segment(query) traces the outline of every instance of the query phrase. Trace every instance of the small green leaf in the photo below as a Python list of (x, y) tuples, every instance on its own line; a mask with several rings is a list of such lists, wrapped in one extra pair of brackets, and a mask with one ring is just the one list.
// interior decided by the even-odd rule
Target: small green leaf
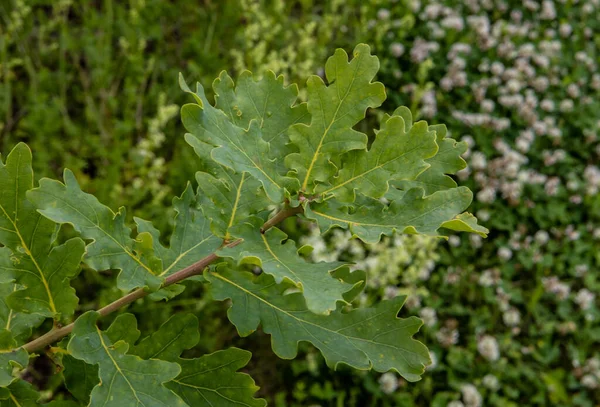
[(326, 314), (335, 309), (337, 301), (343, 301), (343, 294), (352, 289), (352, 285), (343, 282), (333, 277), (330, 273), (346, 265), (342, 262), (331, 262), (307, 263), (298, 253), (293, 241), (287, 239), (287, 235), (279, 229), (274, 227), (270, 229), (264, 234), (259, 231), (263, 220), (256, 218), (250, 218), (250, 220), (233, 228), (231, 232), (233, 236), (244, 240), (242, 244), (232, 248), (226, 248), (219, 251), (218, 255), (222, 257), (231, 257), (239, 263), (249, 262), (254, 263), (261, 267), (264, 272), (272, 275), (277, 283), (287, 280), (302, 290), (309, 309), (314, 313)]
[(178, 359), (182, 369), (181, 374), (174, 380), (166, 385), (183, 398), (190, 406), (199, 407), (237, 407), (241, 406), (252, 407), (263, 407), (267, 405), (265, 399), (257, 399), (252, 396), (258, 389), (253, 380), (249, 375), (236, 371), (246, 365), (252, 356), (250, 352), (236, 348), (229, 349), (215, 352), (195, 359)]
[[(182, 107), (181, 116), (184, 125), (189, 133), (185, 135), (187, 140), (192, 146), (194, 137), (213, 146), (211, 157), (217, 162), (239, 173), (247, 172), (261, 182), (269, 198), (276, 202), (282, 202), (284, 195), (284, 189), (293, 190), (297, 189), (297, 180), (279, 174), (275, 156), (270, 151), (269, 143), (262, 138), (260, 123), (255, 120), (250, 121), (248, 129), (244, 129), (233, 124), (224, 112), (212, 106), (206, 98), (203, 87), (199, 83), (194, 96), (199, 104), (187, 104)], [(187, 92), (192, 93), (181, 76), (179, 85)]]
[(100, 313), (90, 311), (78, 318), (73, 329), (73, 335), (68, 345), (68, 350), (72, 356), (89, 364), (98, 365), (99, 369), (100, 384), (96, 385), (91, 394), (90, 407), (100, 406), (105, 407), (114, 406), (116, 407), (134, 405), (166, 407), (187, 405), (163, 384), (175, 378), (182, 369), (175, 363), (158, 360), (143, 360), (136, 356), (126, 355), (129, 345), (123, 341), (112, 343), (107, 334), (103, 332), (95, 325)]
[(489, 230), (482, 226), (477, 224), (477, 218), (473, 215), (467, 212), (457, 215), (454, 219), (442, 223), (441, 227), (444, 228), (456, 231), (474, 233), (476, 233), (483, 237), (487, 237)]
[(291, 127), (289, 136), (292, 143), (298, 148), (299, 152), (288, 155), (285, 159), (285, 164), (296, 173), (301, 183), (301, 190), (311, 195), (315, 183), (325, 182), (335, 173), (336, 167), (330, 160), (348, 151), (366, 149), (368, 136), (352, 129), (365, 115), (366, 109), (380, 106), (385, 99), (385, 89), (382, 83), (372, 81), (380, 67), (377, 57), (371, 55), (369, 46), (361, 43), (354, 49), (352, 62), (348, 62), (348, 56), (344, 50), (338, 48), (334, 55), (327, 60), (325, 71), (329, 86), (327, 86), (319, 76), (311, 76), (308, 80), (308, 111), (311, 115), (310, 125), (298, 124)]
[[(33, 188), (32, 153), (25, 144), (20, 143), (9, 154), (4, 165), (0, 160), (0, 238), (0, 244), (6, 246), (0, 253), (0, 273), (2, 282), (15, 282), (19, 285), (4, 287), (3, 291), (14, 289), (5, 301), (13, 313), (6, 321), (5, 328), (10, 330), (17, 313), (25, 313), (65, 320), (72, 315), (78, 302), (74, 289), (70, 287), (69, 281), (79, 274), (81, 260), (85, 250), (85, 243), (80, 239), (71, 239), (62, 245), (53, 247), (56, 236), (56, 225), (38, 213), (35, 206), (26, 199), (26, 193)], [(42, 319), (27, 317), (27, 321), (39, 323)], [(15, 336), (20, 336), (22, 332), (15, 332)]]
[(297, 355), (298, 341), (310, 342), (322, 352), (328, 364), (335, 368), (340, 362), (359, 369), (373, 369), (380, 372), (395, 370), (408, 381), (419, 380), (425, 366), (430, 362), (428, 350), (424, 345), (412, 338), (423, 323), (418, 318), (398, 319), (397, 315), (406, 297), (398, 297), (389, 301), (383, 301), (372, 308), (364, 308), (345, 313), (338, 311), (326, 316), (313, 314), (308, 311), (302, 293), (283, 294), (290, 286), (285, 284), (277, 285), (271, 276), (263, 273), (255, 279), (251, 273), (231, 270), (220, 266), (217, 272), (205, 272), (206, 279), (211, 283), (210, 292), (216, 300), (232, 299), (232, 305), (228, 312), (229, 317), (241, 336), (247, 336), (261, 325), (264, 332), (270, 334), (273, 350), (280, 358), (291, 359)]
[(435, 132), (429, 130), (426, 122), (422, 121), (405, 130), (405, 122), (401, 116), (393, 116), (386, 121), (369, 150), (353, 150), (343, 155), (341, 160), (342, 166), (337, 177), (333, 178), (331, 185), (323, 185), (316, 191), (326, 196), (332, 195), (343, 202), (354, 202), (356, 189), (364, 195), (374, 198), (383, 197), (388, 189), (388, 180), (412, 180), (429, 167), (425, 160), (433, 156), (438, 150), (435, 140)]
[(396, 231), (400, 233), (416, 233), (440, 236), (438, 230), (445, 222), (453, 219), (469, 206), (472, 200), (472, 193), (466, 186), (452, 189), (439, 191), (429, 196), (424, 196), (424, 191), (420, 188), (412, 188), (404, 194), (401, 199), (391, 202), (389, 206), (373, 199), (364, 198), (359, 201), (356, 208), (332, 201), (326, 201), (322, 203), (312, 203), (306, 207), (305, 214), (308, 218), (316, 220), (322, 233), (335, 226), (349, 228), (353, 234), (367, 243), (375, 243), (379, 241), (382, 235), (391, 235)]
[(121, 208), (117, 213), (99, 202), (97, 198), (82, 191), (71, 171), (65, 169), (64, 174), (65, 185), (58, 181), (47, 179), (41, 179), (39, 187), (29, 192), (28, 197), (40, 210), (43, 215), (58, 223), (71, 223), (84, 239), (94, 240), (87, 247), (85, 262), (92, 268), (98, 271), (110, 269), (121, 270), (117, 279), (117, 285), (121, 290), (128, 291), (136, 288), (147, 287), (151, 290), (155, 290), (162, 284), (160, 261), (153, 255), (151, 236), (142, 236), (137, 240), (131, 238), (131, 229), (125, 225), (125, 209)]

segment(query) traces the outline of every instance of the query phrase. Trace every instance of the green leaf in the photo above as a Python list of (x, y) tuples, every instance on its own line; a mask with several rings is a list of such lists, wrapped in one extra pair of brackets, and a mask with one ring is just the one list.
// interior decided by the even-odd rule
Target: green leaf
[(82, 191), (71, 171), (65, 169), (64, 174), (65, 184), (55, 180), (41, 179), (39, 187), (29, 192), (28, 197), (40, 210), (43, 215), (58, 223), (71, 223), (83, 238), (94, 240), (87, 247), (85, 262), (92, 268), (99, 271), (110, 269), (120, 270), (117, 280), (117, 285), (121, 290), (128, 291), (136, 288), (147, 287), (151, 290), (156, 290), (162, 282), (160, 275), (162, 271), (160, 260), (154, 256), (152, 237), (148, 234), (140, 234), (136, 240), (131, 238), (131, 229), (125, 225), (125, 208), (121, 208), (116, 214), (109, 208), (99, 202), (97, 198)]
[(181, 353), (185, 350), (193, 348), (198, 342), (200, 338), (198, 330), (198, 320), (193, 314), (175, 314), (168, 320), (156, 331), (151, 335), (145, 338), (129, 352), (144, 359), (160, 359), (170, 361), (177, 362)]
[(251, 72), (247, 71), (242, 72), (238, 79), (234, 89), (234, 81), (224, 70), (213, 83), (215, 94), (216, 107), (220, 109), (239, 127), (248, 128), (251, 120), (256, 120), (260, 125), (262, 132), (262, 138), (270, 144), (270, 150), (274, 156), (283, 157), (291, 152), (287, 132), (290, 126), (299, 123), (307, 123), (310, 117), (308, 113), (306, 103), (295, 104), (298, 94), (298, 88), (296, 84), (285, 87), (283, 75), (277, 76), (269, 69), (260, 80), (254, 80)]
[(407, 380), (412, 381), (419, 380), (425, 366), (430, 362), (427, 347), (412, 338), (423, 323), (416, 317), (401, 319), (396, 317), (405, 299), (401, 297), (379, 303), (376, 307), (359, 309), (346, 313), (338, 311), (326, 316), (309, 313), (301, 293), (283, 294), (290, 286), (285, 284), (277, 285), (271, 276), (264, 273), (254, 279), (252, 274), (220, 267), (217, 272), (205, 272), (206, 279), (211, 283), (210, 292), (216, 300), (231, 299), (232, 305), (227, 314), (241, 336), (247, 336), (261, 325), (264, 332), (270, 334), (273, 350), (280, 358), (291, 359), (297, 355), (298, 341), (310, 342), (322, 352), (328, 364), (335, 368), (340, 362), (359, 369), (373, 369), (380, 372), (395, 370)]
[[(10, 308), (7, 302), (9, 296), (14, 292), (18, 290), (18, 284), (14, 283), (0, 283), (0, 328), (9, 330), (17, 343), (22, 344), (31, 336), (32, 328), (38, 326), (44, 320), (43, 316), (36, 314), (30, 314), (16, 311)], [(6, 267), (12, 266), (10, 249), (5, 247), (0, 249), (0, 272), (4, 271)]]
[(173, 381), (166, 385), (183, 398), (190, 406), (199, 407), (237, 407), (241, 406), (252, 407), (263, 407), (267, 405), (265, 399), (257, 399), (252, 396), (258, 389), (253, 380), (249, 375), (237, 372), (237, 370), (246, 366), (252, 355), (250, 352), (236, 348), (231, 348), (219, 351), (194, 359), (178, 359), (183, 372)]
[[(2, 288), (5, 292), (12, 288), (12, 292), (5, 301), (13, 312), (27, 313), (64, 320), (72, 315), (78, 302), (74, 289), (70, 287), (69, 281), (78, 275), (82, 258), (85, 251), (85, 243), (80, 239), (71, 239), (62, 245), (53, 247), (56, 237), (56, 224), (37, 213), (35, 206), (26, 199), (26, 193), (33, 188), (32, 153), (25, 144), (20, 143), (9, 154), (5, 164), (0, 161), (0, 238), (0, 244), (11, 250), (3, 249), (0, 253), (0, 270), (3, 282), (14, 280), (17, 284)], [(10, 329), (15, 314), (5, 318), (6, 323), (5, 328)], [(28, 322), (40, 323), (42, 319), (27, 317)], [(22, 329), (17, 335), (23, 334)]]
[[(293, 190), (297, 189), (297, 180), (279, 174), (275, 156), (270, 151), (269, 143), (262, 138), (262, 133), (259, 122), (255, 120), (250, 121), (248, 129), (241, 128), (233, 124), (224, 112), (212, 106), (206, 98), (203, 87), (198, 83), (196, 92), (194, 96), (199, 104), (187, 104), (182, 107), (181, 115), (184, 126), (190, 132), (186, 135), (186, 139), (192, 146), (195, 138), (215, 147), (211, 153), (211, 157), (217, 162), (239, 173), (247, 172), (262, 183), (265, 191), (272, 201), (281, 202), (284, 197), (284, 189)], [(192, 93), (181, 76), (180, 77), (180, 86), (187, 92)]]
[(43, 404), (39, 404), (40, 395), (33, 387), (30, 383), (24, 380), (18, 380), (6, 388), (0, 388), (0, 405), (3, 407), (37, 407), (41, 406), (48, 407), (77, 407), (80, 405), (75, 402), (71, 401), (58, 400)]
[[(85, 362), (66, 354), (62, 357), (63, 373), (65, 380), (65, 384), (71, 394), (79, 400), (88, 404), (93, 388), (99, 383), (98, 370), (98, 366)], [(116, 343), (119, 341), (123, 341), (131, 345), (135, 343), (140, 336), (140, 332), (137, 328), (137, 322), (135, 318), (132, 314), (127, 313), (117, 316), (105, 333), (111, 343)]]
[(94, 387), (99, 383), (98, 370), (98, 366), (89, 364), (67, 354), (62, 357), (63, 375), (66, 387), (71, 394), (78, 400), (83, 403), (89, 403), (91, 393)]
[(31, 384), (23, 380), (17, 380), (6, 388), (0, 389), (0, 400), (2, 400), (1, 407), (37, 407), (40, 405), (37, 401), (40, 397), (39, 393), (35, 390)]
[(221, 240), (211, 233), (209, 222), (199, 207), (197, 199), (189, 182), (181, 197), (173, 198), (173, 204), (176, 214), (174, 220), (174, 229), (170, 238), (169, 247), (164, 247), (160, 242), (160, 232), (148, 221), (138, 218), (134, 218), (140, 232), (145, 232), (151, 234), (155, 255), (161, 259), (164, 269), (160, 275), (164, 277), (172, 274), (189, 266), (212, 253), (221, 245)]
[(259, 213), (273, 203), (265, 196), (259, 181), (245, 173), (240, 174), (215, 162), (210, 156), (211, 146), (193, 137), (189, 141), (194, 150), (201, 159), (204, 172), (196, 172), (196, 178), (199, 187), (198, 198), (203, 212), (211, 221), (211, 229), (214, 234), (226, 240), (230, 238), (227, 231), (231, 226), (242, 221), (252, 214)]
[(13, 374), (14, 367), (23, 369), (27, 366), (29, 359), (28, 353), (24, 349), (18, 348), (17, 350), (17, 344), (10, 331), (3, 329), (0, 332), (0, 387), (5, 387), (9, 385), (17, 379)]
[(181, 366), (182, 370), (179, 376), (166, 385), (187, 402), (189, 406), (199, 407), (206, 406), (252, 406), (261, 407), (266, 405), (265, 400), (252, 398), (254, 394), (258, 389), (249, 375), (235, 372), (246, 365), (252, 353), (235, 348), (217, 352), (194, 359), (185, 359), (178, 357), (182, 352), (195, 346), (199, 340), (198, 321), (192, 314), (177, 314), (172, 317), (160, 327), (158, 331), (143, 340), (131, 352), (143, 358), (161, 359), (176, 362)]
[(137, 328), (137, 321), (134, 315), (129, 313), (128, 313), (118, 315), (109, 327), (105, 332), (106, 335), (112, 343), (116, 343), (119, 341), (123, 341), (132, 346), (138, 339), (140, 335), (140, 331)]
[(91, 394), (90, 407), (101, 406), (105, 407), (112, 406), (116, 407), (133, 405), (160, 406), (187, 406), (182, 400), (163, 385), (174, 378), (180, 373), (181, 368), (175, 363), (158, 360), (143, 360), (136, 356), (126, 355), (129, 345), (124, 341), (112, 342), (109, 337), (95, 325), (100, 313), (90, 311), (78, 318), (73, 329), (73, 335), (68, 345), (68, 350), (72, 356), (89, 364), (98, 365), (99, 369), (100, 384), (95, 387)]
[[(438, 152), (432, 157), (425, 161), (431, 166), (423, 172), (414, 180), (402, 181), (393, 184), (404, 190), (416, 187), (422, 187), (427, 195), (432, 194), (437, 191), (449, 189), (458, 187), (456, 182), (446, 174), (454, 174), (458, 171), (464, 169), (467, 165), (461, 155), (465, 153), (468, 147), (465, 142), (458, 142), (452, 138), (446, 137), (447, 133), (446, 126), (442, 124), (429, 126), (429, 131), (435, 131), (436, 135), (436, 141), (439, 147)], [(398, 111), (393, 113), (396, 115)]]
[(287, 280), (301, 289), (306, 300), (309, 310), (316, 313), (326, 314), (335, 309), (337, 301), (343, 301), (343, 294), (352, 289), (352, 285), (343, 282), (333, 277), (330, 273), (346, 265), (342, 262), (330, 262), (308, 263), (299, 255), (293, 240), (287, 240), (287, 235), (275, 226), (264, 233), (259, 232), (263, 220), (256, 218), (252, 218), (248, 221), (232, 228), (231, 233), (235, 237), (244, 239), (243, 243), (232, 248), (226, 248), (219, 251), (218, 255), (222, 257), (231, 257), (239, 263), (252, 263), (261, 267), (264, 272), (272, 275), (277, 283)]
[(467, 212), (457, 215), (454, 219), (442, 223), (441, 227), (444, 228), (456, 231), (465, 232), (476, 233), (483, 237), (487, 237), (489, 230), (482, 226), (477, 224), (477, 220), (475, 216)]
[(377, 57), (371, 55), (369, 45), (360, 44), (354, 49), (352, 62), (348, 63), (348, 56), (344, 50), (338, 48), (334, 55), (327, 60), (325, 71), (329, 86), (327, 86), (319, 76), (311, 76), (308, 80), (308, 110), (311, 115), (310, 125), (298, 124), (290, 128), (290, 139), (300, 152), (288, 155), (285, 159), (286, 165), (295, 171), (301, 182), (301, 190), (309, 194), (313, 192), (314, 183), (325, 182), (335, 173), (336, 166), (329, 160), (348, 151), (366, 149), (368, 136), (352, 129), (356, 124), (365, 117), (365, 109), (378, 107), (385, 99), (385, 90), (383, 84), (372, 81), (380, 67)]
[(337, 226), (350, 229), (354, 235), (367, 243), (377, 243), (383, 235), (391, 235), (395, 232), (416, 234), (415, 233), (439, 236), (438, 230), (444, 223), (453, 219), (469, 206), (472, 200), (472, 193), (466, 186), (452, 189), (440, 191), (426, 197), (422, 188), (414, 188), (409, 190), (398, 200), (391, 202), (389, 206), (373, 199), (362, 199), (358, 202), (356, 208), (333, 201), (326, 201), (322, 203), (312, 203), (306, 206), (305, 213), (307, 218), (316, 220), (323, 233), (333, 227)]
[(393, 116), (386, 121), (369, 150), (353, 150), (343, 155), (341, 160), (342, 166), (337, 177), (333, 179), (331, 185), (324, 185), (316, 190), (326, 196), (332, 196), (344, 202), (353, 202), (355, 198), (355, 190), (360, 191), (363, 195), (375, 198), (383, 197), (387, 191), (389, 180), (412, 180), (429, 167), (425, 160), (431, 157), (436, 153), (438, 148), (435, 141), (435, 132), (429, 130), (426, 122), (421, 121), (409, 128), (401, 116)]

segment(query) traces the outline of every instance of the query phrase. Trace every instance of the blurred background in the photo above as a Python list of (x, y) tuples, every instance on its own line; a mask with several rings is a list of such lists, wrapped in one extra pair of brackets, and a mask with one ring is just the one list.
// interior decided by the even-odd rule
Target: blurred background
[[(126, 205), (129, 214), (149, 219), (167, 231), (172, 196), (181, 193), (199, 165), (184, 139), (178, 108), (188, 100), (177, 84), (177, 72), (208, 87), (223, 68), (235, 77), (246, 68), (258, 73), (270, 69), (303, 87), (309, 74), (321, 75), (327, 57), (339, 46), (350, 52), (358, 42), (368, 43), (382, 64), (378, 79), (387, 86), (388, 101), (379, 109), (371, 112), (361, 128), (372, 130), (381, 114), (406, 104), (418, 118), (448, 125), (451, 136), (470, 145), (464, 156), (470, 166), (459, 174), (459, 182), (472, 188), (476, 197), (470, 210), (492, 231), (488, 240), (475, 235), (452, 236), (446, 241), (416, 236), (399, 236), (370, 246), (351, 240), (340, 230), (321, 237), (304, 224), (287, 224), (287, 232), (314, 246), (313, 260), (351, 259), (368, 272), (369, 284), (360, 301), (366, 304), (405, 293), (409, 296), (401, 315), (418, 315), (426, 322), (417, 337), (431, 349), (433, 363), (419, 383), (407, 383), (394, 374), (328, 369), (319, 353), (304, 345), (297, 360), (283, 361), (271, 354), (268, 337), (260, 332), (241, 340), (226, 319), (226, 305), (202, 297), (202, 287), (190, 285), (185, 294), (167, 303), (136, 304), (128, 310), (137, 314), (141, 330), (149, 333), (176, 311), (191, 310), (201, 319), (200, 354), (233, 345), (255, 352), (248, 370), (261, 388), (259, 394), (275, 406), (435, 406), (439, 407), (518, 406), (600, 406), (600, 310), (599, 306), (600, 226), (600, 0), (380, 0), (362, 1), (264, 0), (192, 1), (132, 0), (128, 1), (0, 0), (0, 150), (5, 154), (21, 140), (33, 149), (36, 176), (60, 177), (64, 166), (75, 172), (83, 188), (114, 209)], [(85, 270), (77, 288), (82, 311), (103, 305), (121, 295), (112, 286), (111, 277)], [(54, 394), (62, 389), (45, 381), (43, 357), (35, 381)]]

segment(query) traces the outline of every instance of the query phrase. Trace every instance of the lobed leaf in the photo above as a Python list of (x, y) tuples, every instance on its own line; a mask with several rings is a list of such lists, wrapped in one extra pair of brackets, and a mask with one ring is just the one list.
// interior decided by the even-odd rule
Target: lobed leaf
[[(310, 116), (308, 112), (306, 103), (295, 104), (298, 96), (298, 88), (296, 84), (285, 87), (283, 75), (277, 76), (269, 69), (260, 80), (255, 80), (251, 72), (245, 71), (241, 73), (234, 88), (234, 81), (224, 70), (213, 83), (213, 88), (215, 92), (215, 106), (224, 112), (234, 124), (247, 129), (253, 119), (261, 125), (262, 137), (270, 146), (270, 152), (276, 157), (284, 157), (292, 151), (287, 133), (290, 126), (300, 123), (308, 123)], [(282, 159), (277, 162), (282, 164)]]
[(225, 407), (244, 406), (261, 407), (266, 405), (266, 401), (252, 397), (258, 388), (250, 376), (236, 371), (246, 365), (250, 359), (252, 353), (236, 348), (231, 348), (193, 359), (186, 359), (178, 357), (182, 352), (195, 346), (199, 340), (198, 321), (192, 314), (177, 314), (164, 323), (159, 329), (132, 349), (132, 353), (144, 358), (160, 359), (176, 362), (181, 366), (181, 372), (177, 378), (167, 384), (167, 387), (174, 391), (190, 406), (198, 407), (221, 406)]
[(92, 391), (89, 406), (118, 407), (126, 405), (139, 406), (187, 406), (184, 402), (171, 391), (163, 385), (174, 378), (180, 373), (181, 369), (177, 364), (160, 360), (143, 360), (136, 356), (126, 355), (129, 345), (123, 340), (113, 343), (107, 334), (103, 332), (95, 325), (100, 313), (90, 311), (78, 318), (73, 329), (73, 335), (68, 345), (68, 350), (72, 356), (89, 364), (98, 365), (100, 382)]
[[(468, 147), (465, 142), (458, 142), (451, 138), (447, 137), (447, 130), (445, 124), (428, 126), (428, 130), (436, 133), (436, 139), (439, 149), (435, 155), (425, 160), (429, 167), (424, 171), (414, 180), (404, 180), (394, 183), (400, 188), (406, 190), (417, 187), (423, 188), (427, 195), (432, 194), (437, 191), (449, 189), (457, 187), (457, 183), (447, 174), (454, 174), (462, 169), (466, 168), (467, 164), (461, 156), (465, 153)], [(410, 111), (398, 109), (394, 113), (394, 115), (402, 113), (405, 117), (410, 115)], [(412, 124), (407, 123), (407, 128), (411, 128)]]
[(347, 263), (339, 262), (331, 262), (307, 263), (299, 254), (293, 241), (287, 239), (287, 235), (275, 226), (262, 234), (260, 230), (263, 221), (255, 217), (233, 228), (231, 232), (234, 237), (243, 239), (243, 243), (232, 248), (226, 248), (219, 250), (218, 255), (222, 257), (231, 257), (239, 263), (254, 263), (261, 267), (264, 272), (273, 276), (277, 283), (287, 280), (300, 289), (305, 297), (308, 308), (311, 312), (326, 314), (335, 309), (337, 301), (343, 301), (343, 294), (352, 289), (353, 285), (345, 283), (333, 277), (332, 272), (342, 267)]
[(227, 231), (231, 226), (244, 220), (249, 216), (265, 210), (271, 203), (262, 191), (260, 182), (246, 173), (239, 174), (213, 161), (210, 157), (211, 146), (196, 139), (191, 139), (190, 143), (201, 160), (207, 172), (197, 172), (196, 177), (199, 187), (198, 199), (201, 204), (203, 212), (211, 221), (211, 229), (214, 234), (226, 240), (230, 238)]
[(236, 348), (230, 348), (225, 350), (218, 351), (195, 359), (178, 359), (183, 372), (175, 379), (166, 385), (175, 392), (187, 402), (189, 406), (200, 407), (237, 407), (241, 406), (254, 407), (263, 407), (267, 405), (265, 399), (257, 399), (252, 396), (258, 389), (253, 380), (249, 375), (236, 371), (246, 366), (252, 356), (250, 352)]
[[(350, 229), (354, 235), (367, 243), (375, 243), (379, 241), (382, 235), (390, 235), (395, 232), (404, 233), (416, 233), (440, 236), (439, 228), (445, 223), (452, 220), (468, 207), (472, 200), (472, 193), (466, 186), (452, 189), (442, 190), (425, 197), (422, 188), (413, 188), (404, 193), (400, 199), (391, 202), (389, 206), (373, 199), (361, 199), (355, 208), (333, 201), (327, 201), (320, 203), (312, 203), (306, 206), (305, 213), (307, 218), (315, 220), (323, 233), (335, 226)], [(479, 231), (484, 234), (483, 230)]]
[(84, 239), (94, 240), (87, 247), (87, 252), (84, 261), (92, 268), (99, 271), (110, 269), (120, 270), (117, 280), (117, 286), (122, 290), (128, 291), (136, 288), (147, 287), (151, 290), (157, 290), (163, 279), (159, 276), (162, 271), (161, 262), (154, 254), (152, 235), (141, 233), (136, 240), (131, 238), (131, 230), (125, 223), (125, 208), (122, 208), (116, 213), (98, 201), (96, 197), (81, 190), (72, 171), (64, 170), (64, 184), (56, 180), (42, 179), (39, 187), (29, 192), (28, 197), (39, 209), (44, 216), (58, 223), (71, 223)]
[(33, 176), (31, 151), (25, 144), (19, 143), (9, 154), (5, 163), (0, 162), (0, 244), (6, 246), (0, 249), (0, 291), (9, 294), (3, 298), (2, 311), (0, 318), (5, 321), (4, 328), (10, 330), (16, 328), (14, 334), (15, 338), (26, 337), (32, 326), (36, 326), (46, 317), (63, 320), (73, 315), (78, 302), (74, 289), (70, 287), (69, 281), (77, 276), (80, 270), (80, 263), (85, 251), (85, 243), (76, 237), (59, 246), (54, 246), (57, 228), (55, 224), (38, 213), (36, 206), (26, 199), (26, 195), (33, 187)]
[(453, 219), (442, 223), (441, 227), (452, 230), (462, 232), (476, 233), (483, 237), (487, 237), (489, 230), (482, 226), (477, 224), (477, 218), (470, 213), (466, 212), (457, 216)]
[(183, 123), (188, 132), (185, 139), (193, 145), (195, 138), (214, 147), (210, 156), (217, 162), (239, 173), (247, 172), (261, 182), (266, 193), (270, 199), (276, 202), (282, 202), (284, 195), (284, 189), (293, 190), (297, 189), (297, 180), (279, 174), (276, 162), (276, 156), (271, 153), (269, 143), (262, 138), (261, 124), (255, 120), (251, 120), (247, 129), (234, 125), (223, 111), (212, 106), (206, 98), (203, 87), (198, 83), (196, 93), (192, 93), (180, 75), (180, 85), (185, 91), (194, 95), (198, 104), (187, 104), (182, 107), (181, 114)]
[(355, 198), (355, 191), (359, 191), (363, 195), (375, 198), (383, 197), (388, 189), (388, 181), (393, 180), (413, 180), (430, 166), (425, 160), (435, 155), (438, 149), (435, 140), (435, 132), (429, 129), (426, 122), (421, 121), (410, 127), (406, 125), (404, 119), (399, 116), (393, 116), (384, 122), (382, 129), (377, 134), (375, 140), (369, 150), (353, 150), (343, 155), (341, 159), (341, 168), (338, 175), (332, 179), (331, 184), (322, 184), (315, 191), (326, 196), (332, 196), (344, 202), (353, 202)]
[(365, 149), (367, 145), (367, 135), (356, 131), (352, 127), (365, 117), (365, 112), (369, 107), (374, 108), (380, 106), (385, 99), (385, 90), (383, 84), (372, 81), (380, 67), (377, 57), (371, 55), (369, 45), (360, 44), (354, 49), (352, 62), (348, 62), (348, 55), (341, 49), (337, 49), (334, 55), (327, 60), (325, 72), (329, 85), (327, 86), (319, 76), (312, 76), (307, 80), (308, 92), (308, 111), (311, 115), (310, 125), (296, 124), (290, 128), (289, 136), (292, 143), (300, 150), (285, 157), (285, 164), (294, 171), (301, 182), (301, 190), (309, 195), (313, 192), (315, 183), (325, 182), (335, 173), (336, 167), (330, 160), (348, 151)]
[(210, 294), (217, 300), (231, 299), (232, 304), (227, 314), (241, 336), (247, 336), (261, 325), (264, 332), (270, 334), (273, 350), (280, 358), (291, 359), (297, 355), (297, 348), (300, 341), (310, 342), (322, 352), (328, 364), (335, 368), (340, 362), (359, 369), (373, 369), (380, 372), (395, 370), (408, 381), (419, 380), (425, 366), (430, 363), (428, 350), (424, 345), (412, 338), (423, 323), (418, 318), (398, 319), (397, 315), (406, 297), (398, 297), (389, 301), (384, 301), (372, 308), (359, 309), (346, 313), (338, 311), (326, 316), (314, 314), (308, 311), (302, 293), (283, 294), (290, 286), (283, 284), (278, 286), (272, 277), (263, 273), (255, 280), (251, 274), (220, 267), (217, 272), (206, 272), (205, 277), (210, 283)]

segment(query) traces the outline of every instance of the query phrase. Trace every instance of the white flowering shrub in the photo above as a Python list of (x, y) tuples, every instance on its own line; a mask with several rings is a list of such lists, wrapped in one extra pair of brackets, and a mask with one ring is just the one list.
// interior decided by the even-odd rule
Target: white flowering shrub
[[(384, 273), (369, 288), (367, 301), (408, 288), (408, 303), (424, 321), (433, 362), (423, 380), (414, 386), (392, 380), (390, 375), (355, 378), (354, 385), (367, 389), (381, 405), (485, 406), (550, 405), (595, 406), (600, 398), (599, 298), (600, 196), (600, 1), (421, 0), (381, 1), (371, 8), (362, 40), (371, 43), (381, 53), (387, 53), (380, 76), (387, 83), (390, 103), (409, 105), (421, 118), (448, 124), (452, 137), (469, 145), (463, 155), (469, 165), (457, 175), (475, 191), (474, 212), (493, 229), (488, 240), (475, 236), (449, 236), (427, 279), (405, 278), (426, 269), (421, 258), (414, 263), (395, 262), (396, 254), (376, 256), (372, 260)], [(323, 250), (324, 256), (345, 256), (346, 248), (337, 248), (333, 234)], [(344, 405), (361, 405), (360, 398), (348, 390)], [(331, 379), (336, 391), (343, 391), (343, 384)]]

